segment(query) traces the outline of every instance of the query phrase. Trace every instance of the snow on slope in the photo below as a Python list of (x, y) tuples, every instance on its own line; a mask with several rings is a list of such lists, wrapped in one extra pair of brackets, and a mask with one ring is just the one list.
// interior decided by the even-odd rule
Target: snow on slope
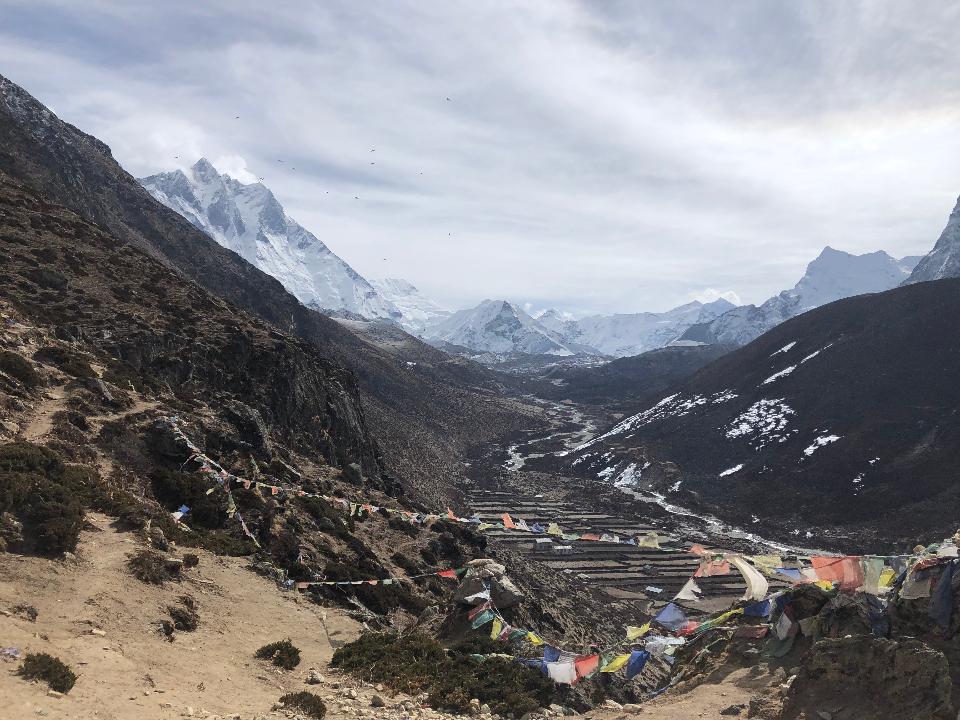
[(960, 197), (957, 203), (949, 217), (948, 222), (932, 251), (921, 259), (905, 283), (912, 283), (940, 279), (950, 277), (960, 277)]
[(399, 318), (399, 313), (376, 289), (311, 233), (290, 218), (270, 190), (260, 183), (243, 184), (225, 174), (221, 175), (208, 160), (202, 158), (187, 171), (177, 170), (144, 178), (139, 181), (157, 200), (180, 214), (219, 243), (278, 280), (303, 303), (322, 309), (344, 310), (370, 318)]
[(834, 301), (852, 296), (885, 291), (898, 286), (908, 278), (919, 258), (907, 257), (898, 260), (881, 251), (860, 255), (853, 255), (827, 246), (807, 267), (806, 272), (793, 289), (786, 290), (771, 298), (758, 307), (753, 305), (737, 307), (707, 323), (695, 325), (684, 333), (683, 339), (712, 343), (743, 345), (758, 337), (785, 320)]
[(575, 354), (561, 338), (515, 305), (506, 301), (485, 300), (476, 307), (459, 311), (428, 329), (426, 336), (432, 343), (447, 343), (480, 352), (544, 354), (567, 356)]
[(413, 284), (406, 280), (393, 278), (387, 278), (371, 281), (372, 285), (386, 301), (390, 303), (400, 314), (399, 322), (407, 331), (419, 336), (423, 336), (428, 328), (451, 315), (452, 311), (442, 307), (430, 298), (422, 294)]

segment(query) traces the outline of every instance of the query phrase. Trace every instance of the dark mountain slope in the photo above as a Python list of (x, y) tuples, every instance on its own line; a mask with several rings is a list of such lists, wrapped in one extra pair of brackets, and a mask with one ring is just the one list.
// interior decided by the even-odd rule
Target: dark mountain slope
[(375, 437), (381, 442), (385, 460), (410, 489), (436, 501), (444, 499), (461, 472), (457, 456), (466, 446), (532, 423), (514, 405), (498, 399), (502, 377), (460, 359), (453, 359), (413, 339), (409, 341), (420, 359), (414, 372), (402, 356), (358, 336), (334, 321), (300, 304), (280, 283), (222, 247), (175, 212), (155, 201), (143, 187), (114, 161), (107, 145), (63, 122), (21, 88), (0, 75), (0, 169), (38, 191), (44, 197), (107, 229), (110, 233), (153, 255), (176, 271), (239, 308), (256, 315), (281, 330), (306, 341), (356, 373)]
[[(960, 280), (942, 280), (839, 301), (787, 321), (750, 344), (711, 363), (686, 382), (671, 389), (670, 396), (617, 426), (576, 452), (577, 470), (593, 473), (615, 466), (608, 474), (639, 487), (668, 492), (677, 503), (722, 507), (724, 515), (782, 538), (813, 528), (808, 544), (831, 545), (840, 533), (860, 535), (867, 546), (910, 543), (911, 539), (955, 531), (960, 503), (960, 319)], [(603, 460), (605, 452), (614, 452), (615, 459)]]
[(558, 400), (569, 399), (577, 403), (602, 406), (613, 412), (631, 413), (641, 409), (643, 404), (661, 394), (668, 388), (684, 380), (710, 362), (730, 351), (732, 347), (721, 345), (666, 347), (634, 356), (616, 359), (603, 365), (588, 367), (568, 367), (558, 366), (543, 375), (543, 379), (551, 382), (539, 394)]
[[(279, 334), (265, 323), (227, 306), (224, 302), (132, 246), (87, 223), (72, 212), (38, 198), (22, 185), (0, 172), (0, 298), (32, 322), (43, 327), (72, 348), (41, 349), (35, 357), (46, 362), (88, 371), (69, 370), (102, 396), (121, 395), (127, 387), (145, 391), (186, 409), (194, 407), (243, 428), (248, 437), (244, 450), (266, 460), (272, 459), (272, 440), (340, 468), (357, 461), (372, 478), (378, 478), (382, 471), (374, 443), (367, 431), (354, 376), (307, 343)], [(104, 367), (103, 377), (120, 389), (106, 392), (89, 371), (89, 361)]]

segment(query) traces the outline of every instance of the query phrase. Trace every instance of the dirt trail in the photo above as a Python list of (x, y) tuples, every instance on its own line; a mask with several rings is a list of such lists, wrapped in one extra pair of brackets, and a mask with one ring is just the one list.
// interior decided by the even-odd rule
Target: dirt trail
[(51, 388), (45, 392), (41, 401), (37, 407), (31, 420), (22, 428), (21, 435), (23, 439), (33, 442), (37, 441), (49, 433), (52, 428), (53, 417), (55, 413), (64, 409), (68, 395), (65, 384)]
[[(332, 656), (331, 642), (346, 642), (358, 635), (359, 625), (340, 613), (322, 608), (291, 593), (281, 593), (273, 583), (247, 570), (244, 558), (218, 558), (201, 550), (201, 566), (188, 572), (186, 581), (160, 587), (144, 585), (125, 570), (126, 555), (139, 546), (133, 535), (115, 531), (104, 516), (92, 514), (88, 517), (97, 530), (83, 532), (77, 560), (57, 561), (12, 555), (0, 555), (0, 610), (25, 602), (36, 606), (40, 614), (35, 624), (16, 616), (0, 616), (0, 646), (15, 646), (26, 652), (48, 652), (62, 658), (81, 675), (74, 689), (63, 698), (47, 697), (45, 685), (29, 684), (13, 674), (16, 665), (0, 663), (0, 697), (9, 700), (0, 707), (0, 718), (46, 717), (108, 720), (135, 717), (144, 719), (180, 717), (190, 707), (224, 715), (239, 713), (246, 718), (269, 710), (283, 692), (302, 689), (308, 667), (323, 668)], [(201, 625), (194, 633), (177, 633), (175, 642), (167, 642), (157, 628), (167, 606), (185, 592), (196, 597)], [(287, 674), (253, 658), (253, 652), (265, 643), (290, 637), (302, 651), (301, 666)], [(106, 635), (90, 633), (95, 627)]]

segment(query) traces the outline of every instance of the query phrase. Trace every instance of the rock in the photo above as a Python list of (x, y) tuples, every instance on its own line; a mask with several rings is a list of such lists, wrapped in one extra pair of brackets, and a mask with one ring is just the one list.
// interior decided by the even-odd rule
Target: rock
[(639, 704), (629, 703), (622, 706), (622, 711), (628, 714), (639, 714), (643, 712), (643, 706)]
[(480, 709), (480, 702), (477, 698), (472, 698), (469, 702), (469, 711), (471, 715), (479, 715), (481, 710)]
[(306, 683), (312, 685), (325, 683), (325, 679), (323, 675), (318, 672), (315, 668), (311, 668), (308, 673), (306, 680)]
[(932, 720), (946, 715), (951, 705), (951, 682), (948, 661), (942, 653), (917, 640), (907, 639), (897, 641), (861, 635), (846, 638), (821, 640), (814, 644), (807, 653), (799, 673), (787, 692), (783, 708), (782, 720), (794, 720), (803, 716), (823, 719), (825, 712), (831, 719), (836, 710), (833, 705), (842, 698), (846, 706), (856, 708), (856, 720), (883, 720), (887, 718), (910, 718), (914, 720)]
[(97, 636), (106, 636), (107, 634), (106, 632), (98, 628), (93, 628), (90, 630), (90, 634)]
[(832, 720), (833, 716), (829, 711), (820, 710), (816, 713), (818, 720)]
[(169, 544), (161, 528), (154, 526), (150, 528), (149, 539), (152, 545), (157, 549), (163, 551), (169, 550)]
[(482, 716), (488, 716), (492, 714), (492, 710), (488, 704), (482, 704), (480, 710)]
[(60, 698), (64, 697), (63, 693), (56, 691), (52, 689), (48, 689), (47, 693), (47, 696), (56, 698)]
[(744, 704), (734, 704), (727, 707), (720, 711), (720, 715), (729, 716), (739, 716), (742, 712), (747, 706)]
[(0, 426), (11, 435), (16, 435), (20, 431), (20, 427), (18, 424), (11, 421), (0, 421)]
[(371, 707), (382, 708), (386, 707), (386, 702), (382, 697), (378, 695), (374, 695), (371, 699)]
[(608, 699), (604, 701), (604, 707), (615, 710), (622, 710), (623, 706), (619, 703), (613, 700)]

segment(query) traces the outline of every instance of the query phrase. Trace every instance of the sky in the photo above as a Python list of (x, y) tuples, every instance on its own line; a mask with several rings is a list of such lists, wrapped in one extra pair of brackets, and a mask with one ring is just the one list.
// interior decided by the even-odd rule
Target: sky
[(404, 277), (448, 308), (467, 307), (485, 298), (510, 299), (534, 309), (553, 306), (579, 314), (663, 310), (691, 300), (731, 299), (757, 303), (794, 284), (825, 245), (857, 254), (882, 249), (896, 256), (923, 254), (933, 246), (960, 191), (960, 42), (960, 3), (806, 0), (497, 1), (423, 0), (226, 1), (0, 0), (0, 73), (20, 84), (66, 120), (107, 142), (126, 170), (139, 177), (191, 164), (202, 155), (243, 182), (262, 177), (290, 214), (367, 278)]

